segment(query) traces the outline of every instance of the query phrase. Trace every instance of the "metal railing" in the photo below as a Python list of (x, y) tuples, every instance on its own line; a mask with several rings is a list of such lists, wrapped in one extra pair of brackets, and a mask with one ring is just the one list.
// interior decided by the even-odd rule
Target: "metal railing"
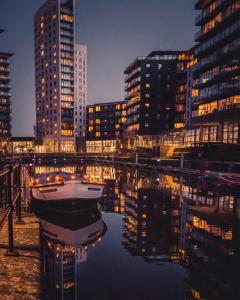
[(18, 254), (14, 247), (14, 240), (13, 219), (14, 217), (13, 212), (16, 211), (17, 221), (18, 224), (22, 224), (22, 208), (21, 185), (21, 164), (17, 164), (13, 166), (8, 166), (2, 171), (0, 171), (0, 207), (1, 211), (0, 218), (0, 235), (6, 223), (7, 223), (8, 246), (6, 255), (13, 256), (18, 256)]

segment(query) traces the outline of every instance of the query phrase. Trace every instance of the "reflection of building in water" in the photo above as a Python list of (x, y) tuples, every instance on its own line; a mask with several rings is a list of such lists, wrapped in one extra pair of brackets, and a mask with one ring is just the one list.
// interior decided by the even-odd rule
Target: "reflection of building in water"
[(200, 187), (196, 179), (183, 178), (161, 175), (155, 180), (141, 174), (127, 173), (123, 190), (126, 196), (126, 216), (124, 220), (124, 229), (123, 246), (133, 255), (143, 256), (146, 261), (171, 261), (183, 263), (188, 268), (188, 288), (189, 294), (187, 299), (201, 299), (211, 300), (240, 299), (238, 276), (240, 269), (240, 230), (239, 215), (240, 199), (229, 192), (216, 190), (204, 189)]
[(45, 173), (60, 172), (65, 172), (73, 174), (76, 174), (77, 167), (73, 165), (74, 166), (54, 166), (51, 165), (47, 166), (36, 166), (35, 169), (35, 173), (36, 175)]
[(237, 206), (238, 200), (232, 196), (210, 196), (208, 192), (206, 196), (199, 196), (197, 201), (192, 205), (188, 207), (188, 227), (190, 234), (190, 239), (188, 244), (189, 260), (189, 284), (191, 288), (191, 292), (193, 299), (240, 299), (239, 283), (236, 274), (240, 273), (240, 226), (237, 216)]
[(91, 165), (87, 165), (86, 168), (85, 175), (90, 177), (91, 178), (100, 178), (104, 180), (115, 180), (116, 178), (116, 169), (112, 167), (106, 166), (101, 166)]
[[(76, 279), (78, 266), (87, 261), (87, 251), (90, 246), (95, 246), (95, 243), (101, 240), (102, 235), (106, 232), (106, 226), (102, 220), (100, 212), (96, 209), (95, 211), (91, 211), (82, 213), (75, 214), (68, 216), (62, 214), (56, 217), (57, 212), (50, 212), (55, 216), (47, 217), (44, 216), (45, 220), (41, 220), (41, 268), (42, 276), (41, 299), (77, 299), (77, 283)], [(42, 213), (40, 213), (42, 218)]]
[(179, 261), (181, 257), (181, 253), (179, 251), (180, 229), (181, 224), (180, 219), (181, 215), (181, 211), (179, 199), (174, 197), (169, 190), (155, 186), (150, 182), (152, 182), (150, 178), (144, 177), (138, 178), (127, 174), (127, 183), (124, 187), (124, 191), (126, 195), (126, 216), (124, 219), (124, 235), (123, 246), (133, 255), (138, 255), (143, 256), (145, 260), (149, 262), (154, 261)]
[(104, 166), (88, 165), (84, 173), (86, 177), (93, 181), (97, 179), (103, 180), (105, 184), (104, 192), (104, 196), (100, 202), (102, 208), (105, 212), (109, 212), (124, 213), (125, 209), (125, 196), (122, 194), (121, 189), (123, 179), (121, 174), (117, 169), (108, 166)]

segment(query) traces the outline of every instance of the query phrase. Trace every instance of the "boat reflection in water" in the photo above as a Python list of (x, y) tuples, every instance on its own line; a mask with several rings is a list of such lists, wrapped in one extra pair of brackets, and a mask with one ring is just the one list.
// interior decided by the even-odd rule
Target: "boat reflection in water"
[(41, 261), (41, 299), (77, 299), (78, 282), (77, 281), (77, 268), (81, 266), (81, 264), (87, 262), (88, 249), (92, 246), (97, 246), (107, 229), (105, 224), (102, 219), (101, 213), (97, 205), (91, 207), (91, 208), (69, 214), (63, 211), (54, 211), (40, 210), (36, 211), (36, 214), (40, 219)]

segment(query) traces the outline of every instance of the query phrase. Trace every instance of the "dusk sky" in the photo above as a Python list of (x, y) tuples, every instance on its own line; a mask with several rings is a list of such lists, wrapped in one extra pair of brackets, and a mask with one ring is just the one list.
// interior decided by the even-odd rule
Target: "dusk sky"
[[(194, 10), (194, 1), (190, 0), (76, 0), (77, 23), (76, 28), (76, 41), (88, 44), (88, 103), (122, 100), (124, 96), (124, 70), (136, 56), (146, 55), (153, 50), (174, 50), (190, 48), (193, 44), (195, 28), (194, 19), (196, 14)], [(12, 79), (13, 135), (20, 136), (33, 135), (33, 127), (35, 123), (34, 62), (33, 18), (36, 11), (45, 0), (10, 0), (6, 1), (0, 0), (0, 28), (4, 28), (6, 32), (0, 36), (0, 51), (9, 51), (15, 54), (12, 60)]]

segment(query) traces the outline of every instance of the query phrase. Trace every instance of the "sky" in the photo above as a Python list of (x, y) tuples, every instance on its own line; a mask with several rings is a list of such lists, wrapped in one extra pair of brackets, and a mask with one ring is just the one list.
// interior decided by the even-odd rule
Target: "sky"
[[(121, 100), (124, 96), (124, 69), (138, 56), (144, 56), (154, 50), (181, 50), (188, 49), (193, 46), (196, 29), (194, 22), (196, 14), (194, 10), (194, 1), (190, 0), (76, 0), (76, 41), (87, 44), (88, 48), (88, 104)], [(0, 51), (8, 51), (13, 53), (11, 70), (12, 86), (12, 106), (13, 136), (28, 136), (33, 135), (33, 127), (35, 123), (34, 44), (33, 33), (33, 18), (36, 11), (46, 0), (0, 0), (0, 28), (4, 28), (6, 32), (0, 35)]]

